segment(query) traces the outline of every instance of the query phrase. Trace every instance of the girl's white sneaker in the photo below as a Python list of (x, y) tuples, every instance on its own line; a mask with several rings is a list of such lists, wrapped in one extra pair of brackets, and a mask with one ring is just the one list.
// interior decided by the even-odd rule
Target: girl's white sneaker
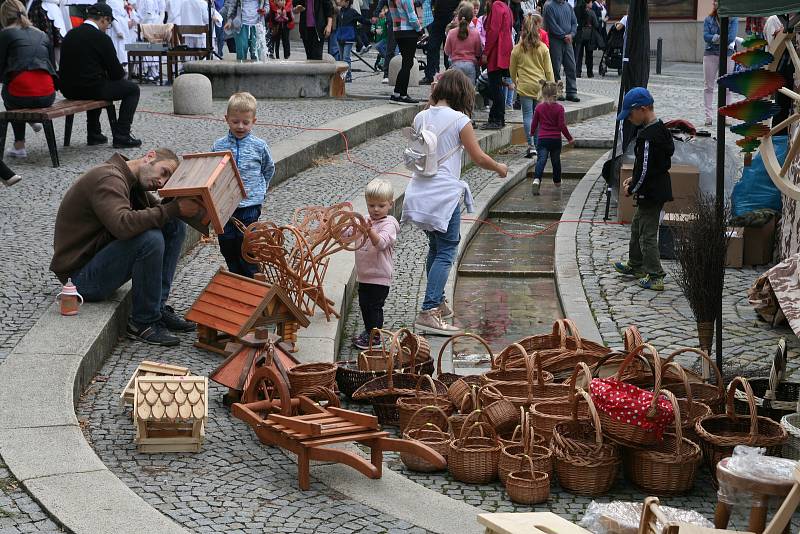
[(7, 155), (12, 157), (19, 158), (26, 158), (27, 156), (27, 152), (25, 148), (18, 149), (14, 148), (12, 148), (8, 150)]

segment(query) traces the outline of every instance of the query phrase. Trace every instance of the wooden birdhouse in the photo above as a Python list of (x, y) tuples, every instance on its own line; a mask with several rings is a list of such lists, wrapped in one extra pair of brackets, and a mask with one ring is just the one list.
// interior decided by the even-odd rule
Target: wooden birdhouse
[(294, 342), (298, 326), (307, 327), (310, 321), (280, 287), (231, 273), (221, 268), (201, 293), (187, 314), (186, 319), (198, 323), (198, 340), (194, 345), (226, 356), (225, 346), (228, 341), (235, 341), (243, 337), (254, 328), (275, 325), (276, 333), (287, 342)]
[(208, 405), (207, 400), (208, 378), (196, 376), (178, 377), (153, 377), (136, 377), (134, 385), (134, 423), (136, 427), (136, 435), (135, 440), (138, 452), (145, 453), (178, 452), (199, 452), (204, 438), (205, 424), (208, 418)]
[(207, 228), (210, 223), (217, 234), (223, 233), (224, 227), (239, 204), (247, 195), (232, 153), (226, 150), (225, 152), (186, 154), (166, 185), (158, 191), (162, 198), (187, 197), (195, 198), (203, 205), (205, 213), (198, 218), (185, 221), (207, 235)]
[(135, 378), (149, 376), (186, 376), (190, 374), (189, 368), (164, 363), (144, 360), (140, 363), (127, 383), (120, 395), (120, 406), (133, 405), (134, 399)]

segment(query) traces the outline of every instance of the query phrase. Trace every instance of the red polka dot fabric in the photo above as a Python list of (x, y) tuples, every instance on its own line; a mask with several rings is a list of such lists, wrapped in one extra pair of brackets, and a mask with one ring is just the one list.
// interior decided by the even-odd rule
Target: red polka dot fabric
[(590, 394), (597, 410), (620, 422), (640, 427), (645, 430), (655, 432), (656, 436), (660, 440), (667, 425), (675, 421), (672, 404), (666, 397), (661, 396), (656, 405), (656, 413), (654, 417), (647, 418), (653, 398), (654, 393), (613, 378), (605, 378), (603, 379), (593, 379), (590, 386)]

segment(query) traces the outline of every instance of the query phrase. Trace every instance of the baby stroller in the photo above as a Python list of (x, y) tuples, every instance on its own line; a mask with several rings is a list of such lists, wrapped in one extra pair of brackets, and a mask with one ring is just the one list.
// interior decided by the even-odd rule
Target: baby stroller
[(609, 69), (616, 69), (618, 74), (622, 75), (623, 59), (624, 37), (624, 29), (619, 31), (613, 23), (609, 29), (605, 48), (599, 66), (599, 74), (604, 77)]
[(428, 47), (429, 35), (425, 31), (420, 37), (417, 42), (416, 49), (422, 52), (422, 56), (421, 58), (417, 56), (416, 58), (420, 72), (426, 68), (426, 62)]

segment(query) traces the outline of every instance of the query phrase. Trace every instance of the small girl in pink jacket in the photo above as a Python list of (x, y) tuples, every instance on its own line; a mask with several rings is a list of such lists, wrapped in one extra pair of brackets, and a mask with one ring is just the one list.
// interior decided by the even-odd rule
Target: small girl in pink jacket
[[(399, 222), (389, 213), (394, 203), (394, 195), (391, 183), (382, 179), (374, 179), (366, 186), (365, 197), (369, 215), (368, 220), (368, 238), (363, 246), (355, 251), (355, 263), (357, 276), (359, 304), (365, 329), (362, 333), (353, 339), (354, 347), (364, 350), (369, 349), (370, 335), (374, 328), (383, 328), (383, 308), (390, 289), (393, 273), (393, 254), (399, 228)], [(380, 345), (380, 335), (373, 339), (373, 346)]]

